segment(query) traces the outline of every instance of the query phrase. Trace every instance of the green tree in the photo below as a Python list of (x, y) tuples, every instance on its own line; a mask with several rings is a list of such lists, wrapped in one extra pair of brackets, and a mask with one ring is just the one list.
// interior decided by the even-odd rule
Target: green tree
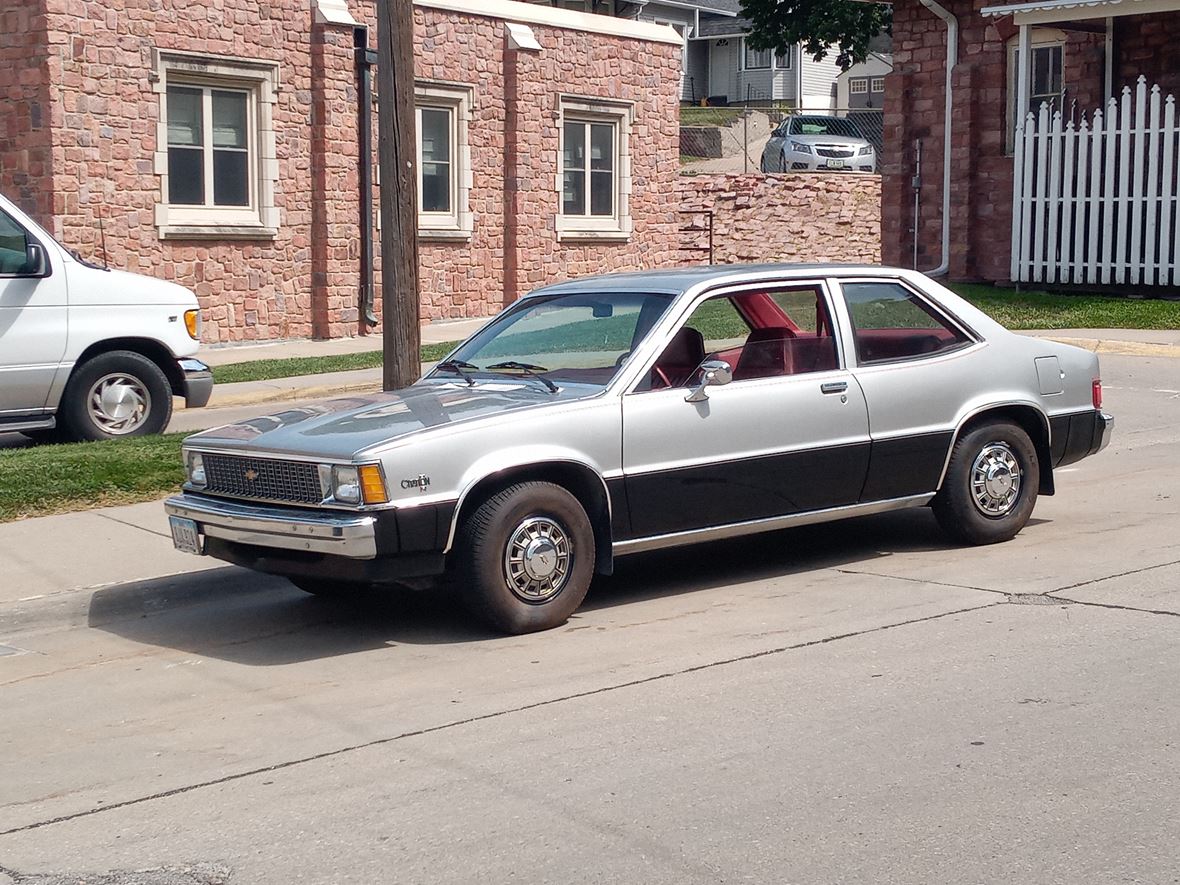
[(881, 32), (891, 30), (891, 7), (884, 4), (854, 0), (741, 0), (742, 13), (752, 24), (747, 39), (752, 47), (784, 52), (797, 43), (818, 62), (834, 51), (836, 64), (844, 71), (867, 58), (870, 40)]

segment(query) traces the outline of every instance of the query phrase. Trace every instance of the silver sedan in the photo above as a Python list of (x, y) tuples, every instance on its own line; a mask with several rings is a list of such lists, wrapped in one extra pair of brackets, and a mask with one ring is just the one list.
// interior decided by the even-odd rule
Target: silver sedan
[(762, 172), (813, 171), (847, 171), (871, 173), (876, 171), (876, 151), (852, 119), (823, 115), (796, 115), (787, 118), (774, 130), (763, 151), (761, 165)]
[(719, 267), (593, 277), (539, 289), (503, 311), (412, 387), (391, 393), (337, 400), (203, 432), (185, 440), (185, 490), (166, 502), (176, 547), (289, 578), (308, 593), (336, 594), (448, 575), (472, 609), (501, 631), (520, 633), (561, 625), (581, 603), (595, 574), (610, 574), (617, 557), (637, 552), (905, 508), (929, 506), (950, 538), (969, 545), (1006, 541), (1025, 528), (1039, 495), (1053, 495), (1056, 469), (1100, 451), (1109, 441), (1113, 420), (1102, 409), (1098, 359), (1085, 349), (1012, 334), (953, 293), (916, 272), (874, 267), (765, 265)]

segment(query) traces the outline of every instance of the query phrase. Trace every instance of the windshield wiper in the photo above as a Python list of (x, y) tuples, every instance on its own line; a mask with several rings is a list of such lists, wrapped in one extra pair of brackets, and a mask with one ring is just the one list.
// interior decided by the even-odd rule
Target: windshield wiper
[(473, 378), (468, 374), (468, 370), (478, 370), (477, 366), (469, 362), (462, 360), (450, 359), (438, 363), (435, 368), (439, 370), (450, 371), (461, 376), (466, 382), (468, 386), (474, 386), (475, 382)]
[(519, 370), (528, 376), (541, 382), (546, 386), (550, 393), (559, 393), (558, 387), (549, 379), (537, 373), (548, 371), (545, 367), (533, 364), (514, 361), (507, 361), (487, 366), (488, 370), (514, 369)]

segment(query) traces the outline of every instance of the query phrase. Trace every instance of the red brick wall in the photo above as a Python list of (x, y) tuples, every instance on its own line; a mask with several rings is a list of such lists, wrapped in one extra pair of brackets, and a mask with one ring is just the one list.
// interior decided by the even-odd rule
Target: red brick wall
[[(713, 260), (717, 263), (774, 261), (801, 262), (837, 262), (878, 264), (881, 260), (880, 214), (881, 186), (880, 176), (836, 173), (799, 173), (786, 176), (744, 175), (685, 175), (678, 181), (678, 203), (682, 210), (713, 211)], [(703, 214), (686, 215), (681, 243), (683, 263), (708, 262), (708, 220)]]
[[(0, 109), (0, 190), (27, 211), (46, 219), (51, 213), (50, 191), (44, 185), (52, 172), (51, 135), (54, 107), (50, 99), (50, 48), (48, 44), (43, 0), (24, 0), (0, 10)], [(66, 39), (66, 34), (54, 36), (59, 41)]]
[[(357, 96), (352, 27), (315, 25), (307, 0), (158, 0), (148, 9), (137, 0), (79, 0), (46, 15), (29, 10), (0, 13), (0, 94), (8, 101), (0, 126), (0, 186), (17, 196), (68, 245), (86, 254), (100, 253), (100, 217), (110, 264), (176, 281), (195, 290), (205, 311), (207, 341), (231, 341), (313, 336), (330, 337), (358, 334), (359, 242)], [(507, 53), (504, 21), (417, 7), (415, 11), (417, 76), (474, 85), (475, 107), (469, 131), (474, 178), (470, 199), (475, 233), (469, 242), (422, 241), (421, 248), (422, 317), (435, 318), (488, 315), (537, 284), (576, 274), (675, 263), (678, 224), (672, 193), (678, 168), (677, 114), (680, 49), (676, 46), (534, 25), (542, 53)], [(281, 221), (275, 239), (258, 241), (161, 240), (154, 219), (161, 184), (154, 167), (160, 102), (152, 82), (154, 50), (178, 50), (279, 62), (280, 88), (273, 111), (279, 172), (275, 201)], [(553, 226), (558, 204), (558, 96), (564, 92), (634, 102), (635, 119), (631, 129), (633, 234), (626, 243), (559, 243)], [(516, 64), (519, 164), (514, 176), (505, 169), (506, 64)], [(374, 24), (372, 0), (348, 4), (358, 21)], [(519, 213), (505, 213), (505, 182), (516, 184)], [(505, 226), (518, 225), (512, 255), (506, 254)]]
[(1180, 43), (1180, 13), (1147, 16), (1132, 16), (1115, 19), (1115, 43), (1118, 60), (1116, 67), (1116, 89), (1127, 85), (1134, 89), (1138, 76), (1145, 75), (1148, 86), (1158, 84), (1165, 95), (1174, 94), (1180, 100), (1180, 63), (1176, 49)]

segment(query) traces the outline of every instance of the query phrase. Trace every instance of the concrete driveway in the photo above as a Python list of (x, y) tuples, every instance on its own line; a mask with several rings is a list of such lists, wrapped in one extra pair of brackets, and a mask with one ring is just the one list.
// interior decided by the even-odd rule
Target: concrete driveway
[[(37, 599), (4, 594), (0, 619), (0, 873), (21, 883), (580, 882), (1167, 882), (1180, 866), (1180, 652), (1180, 361), (1105, 355), (1106, 403), (1119, 421), (1109, 450), (1058, 474), (1059, 495), (1041, 500), (1031, 525), (1012, 543), (970, 550), (951, 547), (922, 510), (624, 559), (618, 575), (595, 584), (586, 607), (562, 629), (527, 637), (490, 637), (443, 595), (374, 596), (345, 603), (309, 598), (282, 581), (195, 559), (161, 559), (175, 574), (75, 590), (69, 557), (134, 555), (81, 538), (27, 535), (47, 558)], [(135, 523), (145, 549), (166, 551), (163, 521), (152, 506), (104, 518)]]

